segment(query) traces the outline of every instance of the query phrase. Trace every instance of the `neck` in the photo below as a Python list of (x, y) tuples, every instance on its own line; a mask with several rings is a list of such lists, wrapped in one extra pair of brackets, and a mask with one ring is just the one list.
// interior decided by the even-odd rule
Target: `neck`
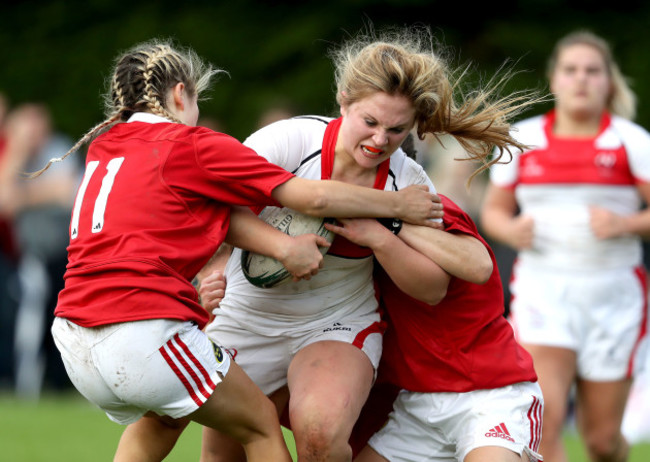
[(601, 118), (601, 114), (580, 116), (568, 114), (560, 111), (556, 111), (556, 117), (553, 131), (556, 136), (575, 137), (589, 137), (594, 136), (599, 133)]
[(373, 187), (376, 176), (376, 168), (370, 169), (362, 167), (355, 161), (353, 157), (343, 150), (337, 148), (335, 151), (334, 162), (331, 179), (349, 183), (369, 187)]

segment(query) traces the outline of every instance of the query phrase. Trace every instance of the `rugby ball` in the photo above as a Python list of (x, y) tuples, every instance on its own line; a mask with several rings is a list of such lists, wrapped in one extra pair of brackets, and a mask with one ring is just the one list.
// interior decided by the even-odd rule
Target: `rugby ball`
[[(336, 219), (310, 216), (285, 207), (281, 208), (275, 207), (267, 207), (259, 214), (260, 218), (275, 228), (291, 236), (313, 233), (323, 237), (330, 243), (334, 240), (335, 235), (324, 227), (324, 223), (334, 223)], [(241, 266), (246, 279), (252, 284), (258, 287), (265, 288), (273, 287), (291, 280), (291, 275), (286, 269), (281, 262), (271, 257), (244, 250), (241, 255)], [(328, 249), (320, 246), (321, 253), (325, 254)]]

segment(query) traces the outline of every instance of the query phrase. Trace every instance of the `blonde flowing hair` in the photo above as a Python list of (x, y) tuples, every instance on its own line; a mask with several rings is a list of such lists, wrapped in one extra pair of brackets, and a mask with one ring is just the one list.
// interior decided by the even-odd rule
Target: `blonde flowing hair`
[(511, 70), (503, 68), (481, 88), (465, 91), (460, 84), (469, 72), (469, 66), (452, 70), (444, 57), (442, 49), (438, 49), (428, 28), (413, 27), (399, 30), (388, 30), (377, 36), (373, 33), (365, 34), (350, 40), (339, 49), (332, 52), (337, 88), (336, 98), (339, 105), (349, 105), (376, 92), (384, 92), (391, 95), (402, 95), (411, 101), (415, 110), (416, 131), (421, 140), (428, 133), (437, 136), (446, 133), (454, 136), (468, 153), (466, 160), (478, 161), (481, 165), (469, 178), (468, 183), (477, 175), (499, 161), (506, 152), (512, 157), (512, 149), (525, 150), (526, 146), (517, 141), (510, 133), (513, 118), (536, 103), (548, 100), (536, 91), (518, 91), (502, 98), (498, 94), (514, 74)]

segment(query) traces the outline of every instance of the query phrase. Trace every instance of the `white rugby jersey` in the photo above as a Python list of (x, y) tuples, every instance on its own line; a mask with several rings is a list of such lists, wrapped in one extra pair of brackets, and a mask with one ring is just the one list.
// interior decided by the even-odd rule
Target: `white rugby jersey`
[(503, 188), (513, 188), (522, 213), (532, 216), (535, 220), (533, 248), (519, 252), (520, 261), (552, 268), (575, 269), (614, 268), (642, 264), (642, 247), (640, 237), (634, 234), (605, 240), (598, 240), (591, 230), (589, 222), (589, 209), (591, 205), (603, 207), (621, 215), (635, 214), (642, 206), (642, 198), (637, 189), (636, 184), (650, 182), (650, 134), (638, 125), (620, 117), (604, 114), (599, 132), (594, 138), (556, 138), (552, 131), (555, 115), (552, 111), (544, 115), (531, 118), (515, 124), (514, 137), (532, 148), (522, 153), (515, 152), (511, 163), (493, 165), (490, 174), (492, 183)]
[[(372, 252), (337, 236), (324, 259), (324, 264), (318, 274), (307, 281), (291, 282), (272, 288), (258, 288), (247, 281), (241, 269), (241, 250), (235, 249), (226, 267), (227, 290), (219, 308), (255, 332), (268, 335), (287, 331), (287, 323), (298, 322), (302, 327), (332, 322), (344, 315), (355, 313), (360, 315), (376, 311), (377, 307), (372, 277), (373, 263)], [(243, 143), (270, 161), (301, 177), (309, 179), (329, 179), (332, 171), (335, 147), (341, 120), (315, 116), (303, 116), (272, 123), (253, 134)], [(434, 186), (422, 168), (399, 148), (390, 158), (379, 166), (375, 188), (396, 191), (413, 184), (425, 184), (435, 193)]]

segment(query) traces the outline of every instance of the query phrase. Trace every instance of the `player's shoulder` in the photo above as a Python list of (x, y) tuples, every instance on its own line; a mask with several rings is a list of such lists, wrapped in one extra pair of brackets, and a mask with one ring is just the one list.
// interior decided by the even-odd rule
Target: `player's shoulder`
[(428, 183), (429, 178), (422, 165), (413, 159), (407, 156), (405, 152), (399, 147), (390, 157), (390, 173), (394, 176), (396, 181), (401, 184), (402, 187), (409, 184), (424, 184)]
[(390, 166), (391, 170), (398, 171), (424, 171), (424, 168), (415, 160), (410, 157), (399, 147), (390, 157)]
[(207, 144), (211, 145), (215, 143), (224, 144), (241, 144), (238, 140), (232, 136), (225, 133), (215, 131), (206, 127), (200, 126), (190, 126), (178, 123), (171, 123), (167, 124), (151, 124), (154, 125), (159, 125), (159, 132), (156, 138), (162, 141), (167, 141), (177, 143), (191, 143), (200, 145)]
[(285, 119), (281, 119), (263, 127), (259, 130), (280, 131), (284, 132), (294, 130), (301, 133), (308, 133), (313, 132), (320, 133), (324, 132), (328, 124), (334, 119), (328, 117), (313, 115), (301, 115)]
[(611, 120), (611, 125), (621, 136), (624, 142), (637, 141), (650, 144), (650, 133), (645, 128), (630, 120), (616, 115), (612, 115)]
[(512, 125), (512, 130), (515, 137), (522, 138), (522, 137), (539, 136), (543, 135), (544, 126), (546, 117), (545, 115), (538, 115), (524, 119), (517, 122)]
[[(546, 122), (546, 115), (538, 115), (524, 119), (513, 124), (511, 128), (511, 135), (519, 142), (525, 145), (529, 146), (530, 150), (542, 148), (548, 144), (547, 136), (544, 129)], [(517, 150), (513, 150), (513, 155), (523, 154)]]
[(257, 144), (263, 142), (272, 142), (273, 139), (277, 142), (291, 142), (291, 144), (310, 144), (310, 140), (322, 140), (325, 131), (332, 118), (312, 115), (298, 116), (286, 119), (279, 120), (260, 128), (249, 136), (244, 143), (247, 144)]
[(529, 128), (538, 127), (544, 124), (544, 121), (547, 116), (546, 114), (540, 114), (531, 117), (525, 118), (514, 123), (512, 127), (521, 128)]
[(312, 127), (315, 129), (325, 129), (330, 122), (335, 119), (330, 117), (315, 115), (299, 115), (301, 116), (296, 116), (289, 119), (285, 119), (285, 121), (289, 121), (294, 124), (308, 127)]

